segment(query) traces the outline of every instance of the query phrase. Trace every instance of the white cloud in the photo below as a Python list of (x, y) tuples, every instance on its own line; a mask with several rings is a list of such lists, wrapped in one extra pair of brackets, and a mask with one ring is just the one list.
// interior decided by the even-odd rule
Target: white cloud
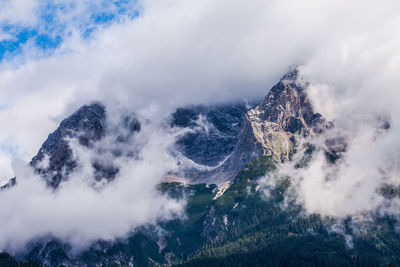
[(6, 41), (14, 40), (15, 38), (15, 37), (7, 33), (2, 32), (2, 30), (0, 30), (0, 42), (4, 41), (8, 40)]
[[(292, 63), (305, 63), (302, 73), (313, 82), (312, 93), (313, 104), (330, 119), (334, 120), (338, 128), (353, 140), (344, 164), (337, 170), (337, 180), (327, 183), (323, 178), (328, 168), (318, 158), (298, 176), (306, 179), (298, 181), (299, 195), (308, 211), (331, 215), (343, 215), (378, 206), (381, 202), (374, 189), (380, 181), (377, 175), (382, 168), (391, 170), (386, 179), (397, 185), (398, 165), (399, 95), (399, 27), (400, 2), (396, 0), (373, 1), (349, 0), (311, 0), (233, 1), (211, 0), (189, 1), (150, 0), (141, 2), (141, 14), (133, 20), (127, 18), (95, 33), (90, 40), (81, 39), (75, 16), (66, 14), (63, 19), (71, 26), (71, 35), (66, 36), (60, 48), (51, 57), (41, 57), (33, 47), (27, 45), (21, 58), (0, 64), (0, 143), (8, 142), (19, 150), (14, 154), (27, 162), (35, 153), (48, 134), (66, 116), (82, 104), (95, 100), (102, 100), (111, 111), (116, 107), (126, 107), (145, 117), (160, 121), (174, 107), (185, 104), (226, 101), (263, 96)], [(70, 227), (62, 228), (51, 213), (72, 209), (64, 191), (76, 196), (78, 200), (86, 203), (81, 212), (98, 201), (109, 200), (106, 195), (99, 198), (88, 187), (76, 188), (72, 184), (48, 202), (48, 195), (41, 196), (43, 188), (34, 178), (28, 179), (23, 172), (17, 175), (24, 179), (19, 186), (0, 197), (9, 202), (20, 194), (29, 195), (32, 200), (16, 199), (15, 209), (7, 209), (7, 214), (18, 223), (14, 226), (3, 218), (0, 224), (2, 228), (11, 227), (9, 233), (15, 233), (22, 218), (31, 223), (35, 211), (48, 223), (26, 235), (31, 237), (48, 229), (61, 237), (66, 237), (68, 231), (80, 231), (89, 241), (96, 235), (86, 226), (93, 222), (91, 217), (80, 214), (74, 217), (67, 211), (64, 219), (73, 222)], [(376, 117), (390, 117), (391, 130), (380, 138), (374, 140)], [(98, 226), (105, 227), (114, 224), (124, 229), (139, 222), (142, 215), (138, 211), (137, 216)], [(145, 161), (128, 171), (135, 174), (138, 168), (150, 177), (159, 177), (162, 172), (153, 173)], [(109, 202), (121, 205), (121, 218), (130, 204), (124, 205), (123, 197)], [(1, 169), (9, 170), (10, 157), (3, 159)], [(140, 194), (137, 200), (149, 205), (148, 198)], [(110, 228), (105, 232), (111, 236), (121, 234)], [(18, 243), (26, 240), (21, 231), (21, 237), (11, 241)], [(95, 218), (108, 212), (106, 205), (105, 213), (90, 214)], [(24, 191), (31, 182), (32, 191)], [(143, 186), (133, 174), (133, 181)], [(9, 235), (1, 240), (11, 239)], [(22, 166), (14, 170), (22, 171)], [(40, 210), (41, 204), (47, 208)]]
[(0, 154), (0, 185), (6, 184), (11, 177), (12, 177), (13, 173), (11, 166), (11, 156), (1, 151)]
[[(113, 163), (121, 169), (115, 180), (103, 187), (99, 181), (94, 188), (94, 170), (91, 163), (100, 155), (97, 149), (89, 149), (79, 146), (77, 142), (71, 140), (71, 146), (78, 165), (77, 170), (72, 173), (67, 182), (62, 183), (57, 192), (50, 190), (41, 177), (34, 175), (32, 170), (25, 161), (14, 160), (13, 167), (18, 179), (18, 185), (0, 194), (0, 202), (13, 204), (3, 205), (0, 219), (2, 230), (0, 234), (0, 248), (13, 251), (20, 250), (30, 241), (38, 237), (45, 236), (49, 234), (64, 241), (71, 243), (75, 251), (85, 248), (98, 239), (110, 241), (117, 237), (124, 237), (137, 226), (173, 218), (182, 213), (183, 202), (172, 200), (160, 195), (155, 188), (166, 172), (176, 168), (175, 161), (171, 159), (167, 148), (174, 143), (174, 134), (163, 131), (152, 124), (143, 124), (141, 132), (136, 135), (132, 143), (126, 144), (121, 148), (128, 150), (133, 149), (139, 152), (139, 156), (134, 158), (128, 157), (115, 158)], [(110, 135), (96, 145), (103, 150), (114, 149), (117, 132), (116, 135)], [(142, 149), (138, 151), (138, 144), (143, 145)]]
[[(400, 143), (398, 137), (400, 133), (400, 107), (398, 103), (400, 96), (400, 82), (397, 76), (400, 65), (400, 38), (394, 33), (400, 31), (400, 19), (398, 15), (390, 16), (393, 11), (382, 12), (385, 6), (377, 10), (377, 14), (384, 15), (385, 19), (374, 21), (377, 15), (373, 15), (371, 20), (376, 23), (371, 25), (367, 23), (358, 31), (347, 38), (337, 40), (328, 45), (325, 51), (318, 51), (301, 69), (307, 80), (314, 81), (309, 90), (312, 101), (317, 110), (326, 115), (328, 119), (333, 120), (340, 134), (346, 138), (349, 145), (348, 150), (338, 165), (333, 167), (325, 163), (321, 152), (305, 170), (300, 170), (294, 175), (301, 201), (309, 212), (318, 213), (325, 215), (342, 217), (364, 212), (386, 211), (399, 216), (397, 200), (389, 201), (383, 198), (379, 189), (384, 183), (396, 187), (400, 186)], [(388, 130), (381, 129), (386, 121), (391, 125)], [(368, 8), (365, 16), (370, 16)]]
[(37, 0), (0, 0), (0, 21), (3, 22), (7, 22), (7, 23), (27, 26), (31, 26), (35, 24), (37, 20), (37, 16), (36, 13), (39, 3)]

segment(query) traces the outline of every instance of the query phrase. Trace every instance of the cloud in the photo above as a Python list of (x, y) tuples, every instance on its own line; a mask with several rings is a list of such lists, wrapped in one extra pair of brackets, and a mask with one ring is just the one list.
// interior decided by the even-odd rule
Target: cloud
[(13, 23), (21, 25), (35, 25), (37, 17), (35, 13), (38, 6), (39, 2), (35, 0), (2, 0), (0, 3), (0, 21), (9, 23)]
[[(3, 115), (19, 105), (26, 107), (17, 121), (41, 120), (40, 126), (34, 129), (41, 133), (27, 141), (18, 135), (31, 131), (32, 127), (22, 125), (22, 129), (11, 124), (2, 135), (13, 136), (21, 152), (18, 156), (28, 160), (28, 154), (32, 156), (49, 131), (65, 116), (81, 105), (96, 98), (108, 103), (118, 103), (138, 110), (149, 104), (163, 106), (164, 111), (179, 105), (194, 103), (228, 101), (246, 98), (262, 97), (265, 93), (265, 89), (271, 86), (286, 69), (288, 65), (305, 60), (307, 55), (316, 48), (318, 37), (314, 32), (318, 17), (313, 21), (306, 20), (297, 12), (295, 8), (306, 9), (302, 4), (294, 4), (294, 8), (289, 8), (288, 2), (280, 4), (278, 2), (262, 3), (255, 1), (245, 5), (238, 1), (233, 1), (230, 5), (217, 1), (200, 1), (196, 2), (178, 1), (148, 1), (141, 3), (142, 11), (139, 16), (133, 19), (127, 19), (101, 30), (90, 39), (82, 39), (78, 33), (65, 36), (64, 41), (51, 57), (42, 57), (35, 47), (27, 46), (24, 55), (28, 60), (16, 59), (2, 63), (0, 76), (2, 95), (0, 106), (8, 107), (2, 110)], [(48, 109), (47, 115), (37, 111), (39, 105)], [(12, 122), (6, 115), (1, 123)], [(51, 121), (56, 116), (57, 121)]]
[(0, 172), (0, 184), (2, 185), (7, 183), (10, 176), (11, 178), (13, 174), (13, 172), (11, 166), (11, 159), (10, 155), (7, 154), (2, 151), (0, 154), (0, 167), (1, 165)]
[[(138, 2), (139, 15), (123, 17), (106, 27), (101, 27), (88, 38), (83, 37), (75, 14), (85, 14), (80, 11), (60, 15), (70, 30), (63, 33), (61, 44), (49, 55), (29, 44), (25, 45), (20, 55), (2, 62), (0, 66), (0, 142), (2, 149), (0, 156), (0, 169), (9, 176), (11, 158), (18, 157), (27, 163), (48, 135), (64, 117), (81, 105), (94, 100), (103, 101), (112, 114), (122, 107), (131, 110), (158, 126), (175, 107), (190, 104), (224, 102), (263, 97), (267, 91), (292, 64), (304, 63), (301, 72), (312, 84), (310, 91), (313, 104), (323, 115), (334, 121), (340, 131), (351, 141), (348, 152), (340, 165), (335, 168), (325, 165), (321, 155), (316, 155), (309, 167), (294, 175), (300, 201), (308, 211), (326, 215), (341, 216), (378, 207), (385, 202), (374, 192), (384, 175), (384, 182), (398, 185), (399, 117), (399, 79), (399, 25), (400, 3), (396, 0), (368, 1), (354, 0), (302, 0), (242, 1), (202, 0), (198, 1), (176, 0), (150, 0)], [(134, 164), (123, 163), (121, 182), (104, 190), (104, 196), (81, 184), (86, 172), (81, 173), (55, 195), (44, 193), (44, 185), (21, 164), (14, 165), (13, 172), (21, 178), (21, 184), (0, 196), (7, 205), (0, 225), (3, 231), (1, 240), (6, 240), (13, 246), (24, 243), (30, 238), (48, 231), (61, 238), (71, 237), (70, 233), (79, 233), (86, 240), (116, 236), (145, 221), (151, 221), (153, 216), (135, 209), (126, 188), (150, 192), (164, 171), (174, 166), (170, 158), (159, 159), (165, 153), (161, 150)], [(119, 216), (111, 217), (105, 223), (90, 227), (100, 217), (113, 211), (112, 207), (118, 207)], [(147, 194), (135, 191), (137, 195), (133, 202), (143, 203), (143, 207), (153, 206)], [(377, 130), (380, 118), (388, 118), (391, 126), (389, 131), (381, 133)], [(35, 226), (30, 231), (18, 233), (25, 221)], [(161, 211), (160, 198), (155, 198), (154, 215)], [(328, 172), (334, 173), (335, 179), (327, 182), (324, 178)], [(84, 202), (78, 213), (72, 213), (72, 208)], [(150, 152), (156, 140), (159, 136), (148, 141)], [(12, 153), (6, 153), (4, 147), (13, 147)], [(104, 210), (95, 208), (98, 202), (104, 205)], [(148, 177), (149, 183), (144, 185), (142, 177)], [(121, 196), (113, 196), (118, 190), (122, 190)], [(151, 169), (160, 163), (160, 169)], [(90, 208), (94, 212), (84, 215)]]
[[(55, 193), (47, 187), (43, 178), (34, 174), (33, 170), (25, 161), (14, 159), (13, 168), (18, 178), (18, 185), (0, 193), (0, 200), (3, 204), (0, 220), (2, 229), (0, 233), (0, 248), (19, 252), (28, 242), (40, 237), (53, 236), (71, 244), (75, 252), (86, 248), (93, 242), (100, 239), (110, 241), (118, 237), (124, 237), (138, 226), (174, 218), (182, 214), (184, 202), (170, 199), (157, 192), (156, 186), (168, 171), (176, 169), (175, 162), (168, 153), (168, 148), (173, 144), (175, 139), (174, 134), (163, 131), (161, 127), (145, 123), (130, 143), (120, 147), (123, 155), (127, 155), (129, 151), (136, 151), (135, 157), (123, 156), (118, 158), (108, 157), (115, 148), (115, 139), (120, 132), (111, 132), (91, 149), (80, 146), (76, 140), (70, 140), (74, 158), (78, 164), (77, 168)], [(105, 185), (105, 180), (99, 181), (94, 180), (95, 172), (92, 164), (99, 157), (118, 167), (120, 171), (114, 181)]]
[(330, 216), (343, 217), (366, 212), (375, 212), (398, 215), (398, 199), (388, 200), (382, 196), (381, 187), (387, 185), (397, 189), (400, 185), (400, 142), (398, 138), (400, 131), (400, 109), (398, 104), (400, 83), (396, 73), (400, 67), (400, 38), (392, 33), (400, 30), (400, 19), (398, 15), (390, 16), (391, 11), (378, 10), (378, 14), (388, 16), (372, 25), (365, 24), (361, 30), (345, 39), (340, 39), (327, 46), (329, 54), (318, 51), (301, 69), (306, 80), (312, 81), (309, 94), (316, 109), (334, 122), (340, 135), (345, 137), (348, 147), (342, 159), (334, 166), (327, 164), (321, 150), (306, 169), (294, 171), (293, 175), (299, 195), (299, 200), (309, 212)]
[(0, 42), (6, 40), (14, 40), (14, 38), (11, 34), (5, 33), (1, 31), (0, 32)]

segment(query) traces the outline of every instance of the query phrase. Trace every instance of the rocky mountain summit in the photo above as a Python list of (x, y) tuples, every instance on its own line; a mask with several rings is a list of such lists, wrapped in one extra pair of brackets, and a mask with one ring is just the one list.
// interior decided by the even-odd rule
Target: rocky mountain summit
[(0, 187), (0, 191), (5, 190), (16, 185), (16, 177), (9, 179), (9, 181), (5, 184), (1, 186)]
[(52, 133), (48, 137), (41, 147), (37, 155), (32, 159), (31, 164), (35, 168), (37, 172), (43, 176), (52, 187), (58, 187), (62, 179), (67, 177), (70, 172), (76, 167), (76, 163), (72, 157), (72, 152), (67, 139), (77, 137), (80, 145), (89, 146), (91, 143), (101, 139), (104, 135), (105, 129), (105, 120), (106, 116), (105, 107), (100, 104), (96, 103), (91, 105), (85, 105), (69, 117), (63, 120), (58, 128)]
[[(332, 127), (332, 123), (326, 121), (321, 114), (315, 112), (309, 100), (305, 89), (308, 84), (298, 81), (298, 70), (293, 70), (285, 75), (268, 93), (262, 102), (250, 110), (244, 103), (178, 108), (172, 115), (170, 126), (183, 128), (187, 131), (176, 140), (176, 150), (171, 152), (179, 162), (181, 169), (176, 175), (184, 178), (192, 183), (209, 183), (224, 184), (231, 182), (237, 173), (249, 162), (263, 156), (270, 156), (277, 162), (282, 163), (289, 160), (295, 148), (301, 140), (307, 139), (319, 134)], [(55, 131), (51, 133), (31, 162), (36, 172), (46, 179), (49, 186), (56, 188), (76, 169), (77, 163), (73, 156), (69, 141), (74, 139), (83, 147), (91, 148), (99, 141), (109, 134), (111, 130), (107, 128), (107, 115), (105, 106), (100, 103), (95, 102), (91, 104), (83, 106), (63, 121)], [(126, 142), (136, 132), (140, 132), (141, 124), (133, 114), (121, 116), (117, 131), (117, 136), (114, 141), (115, 147), (112, 152), (115, 157), (119, 157), (118, 144)], [(93, 161), (92, 165), (95, 170), (95, 179), (112, 181), (120, 171), (111, 164)]]
[[(70, 116), (62, 121), (57, 129), (52, 133), (48, 137), (41, 147), (37, 155), (32, 159), (31, 164), (35, 169), (47, 182), (52, 188), (57, 188), (62, 181), (68, 179), (68, 175), (77, 167), (77, 163), (73, 157), (70, 145), (69, 140), (74, 138), (78, 140), (79, 145), (86, 147), (92, 147), (94, 143), (104, 138), (107, 133), (106, 117), (106, 108), (101, 104), (96, 102), (89, 105), (83, 106)], [(96, 179), (103, 179), (112, 180), (119, 170), (112, 166), (104, 166), (98, 162), (92, 162), (93, 167), (96, 171)], [(127, 130), (129, 135), (134, 133), (140, 131), (140, 123), (135, 117), (123, 116), (121, 126)], [(127, 136), (118, 135), (116, 143), (125, 141)], [(116, 151), (114, 156), (119, 156)]]
[[(106, 107), (100, 103), (95, 102), (89, 105), (84, 105), (70, 116), (63, 120), (55, 131), (51, 133), (41, 147), (38, 153), (32, 160), (30, 164), (34, 167), (36, 172), (42, 176), (51, 188), (57, 188), (63, 180), (67, 180), (69, 175), (76, 169), (77, 164), (70, 146), (71, 139), (75, 139), (80, 146), (91, 148), (98, 142), (110, 135), (116, 135), (112, 151), (113, 156), (120, 157), (118, 149), (119, 144), (128, 142), (130, 137), (141, 129), (141, 125), (134, 115), (129, 116), (123, 115), (117, 129), (108, 129)], [(177, 109), (171, 116), (170, 127), (178, 127), (186, 129), (186, 133), (178, 138), (176, 143), (177, 149), (173, 154), (179, 158), (183, 168), (187, 168), (187, 165), (199, 167), (215, 166), (231, 153), (237, 141), (238, 135), (247, 109), (245, 103), (240, 103), (231, 105), (211, 106), (195, 106)], [(96, 180), (104, 179), (113, 180), (119, 171), (116, 167), (95, 161), (91, 163), (96, 172)]]
[[(315, 112), (307, 96), (305, 89), (306, 85), (302, 84), (298, 81), (298, 71), (294, 70), (283, 77), (268, 93), (263, 102), (258, 105), (253, 109), (249, 110), (245, 118), (244, 126), (240, 133), (241, 134), (251, 131), (252, 135), (248, 135), (244, 134), (243, 138), (239, 138), (244, 145), (252, 145), (254, 146), (249, 150), (256, 154), (256, 158), (264, 155), (273, 157), (278, 162), (284, 162), (288, 160), (293, 149), (302, 138), (308, 138), (322, 133), (327, 129), (334, 127), (332, 123), (325, 120), (321, 114)], [(235, 152), (240, 154), (240, 147)]]
[(305, 89), (307, 84), (298, 81), (298, 70), (293, 70), (282, 77), (282, 79), (271, 89), (261, 103), (247, 112), (238, 135), (237, 142), (230, 156), (222, 165), (208, 173), (198, 175), (198, 181), (203, 181), (211, 183), (225, 183), (231, 181), (235, 176), (247, 163), (256, 159), (262, 156), (270, 156), (277, 162), (282, 163), (288, 161), (295, 148), (301, 140), (310, 138), (314, 136), (322, 133), (326, 130), (333, 127), (332, 123), (325, 120), (321, 114), (315, 112), (310, 102)]

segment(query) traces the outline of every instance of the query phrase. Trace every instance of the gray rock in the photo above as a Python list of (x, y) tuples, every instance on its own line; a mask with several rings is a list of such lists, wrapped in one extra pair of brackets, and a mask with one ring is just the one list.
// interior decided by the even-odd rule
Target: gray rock
[[(307, 96), (305, 89), (305, 85), (300, 84), (297, 80), (298, 71), (294, 70), (283, 77), (278, 84), (273, 87), (265, 98), (263, 102), (247, 113), (244, 126), (249, 128), (243, 131), (251, 131), (253, 136), (243, 136), (239, 139), (245, 139), (243, 143), (249, 145), (253, 144), (253, 150), (257, 157), (265, 155), (273, 157), (278, 162), (284, 162), (288, 160), (291, 152), (301, 138), (306, 139), (322, 133), (327, 129), (334, 127), (332, 123), (326, 121), (320, 113), (315, 113)], [(235, 151), (241, 155), (240, 147)], [(246, 157), (242, 154), (240, 158)]]
[(247, 109), (245, 103), (230, 104), (207, 106), (194, 106), (182, 108), (178, 108), (172, 116), (171, 127), (181, 127), (190, 130), (176, 141), (178, 151), (195, 163), (208, 166), (215, 166), (226, 158), (233, 150), (238, 140), (238, 133), (241, 128)]
[[(48, 137), (41, 147), (37, 155), (32, 159), (31, 164), (35, 168), (37, 173), (41, 174), (47, 181), (50, 186), (54, 188), (58, 187), (61, 181), (67, 179), (68, 175), (73, 171), (77, 164), (72, 158), (72, 151), (68, 143), (67, 138), (78, 138), (80, 144), (87, 147), (91, 145), (91, 143), (99, 140), (105, 135), (105, 126), (106, 114), (105, 107), (99, 103), (92, 103), (94, 104), (84, 106), (67, 118), (63, 120), (58, 128), (52, 133)], [(48, 166), (42, 167), (40, 163), (44, 160), (47, 155), (49, 158)]]
[(235, 176), (247, 163), (256, 159), (262, 156), (270, 156), (277, 162), (283, 163), (289, 160), (290, 156), (300, 139), (306, 139), (322, 133), (328, 129), (334, 127), (332, 123), (325, 120), (321, 114), (315, 113), (307, 96), (305, 88), (308, 84), (302, 84), (298, 82), (298, 71), (294, 70), (285, 75), (269, 92), (262, 103), (247, 112), (238, 135), (238, 141), (235, 146), (231, 155), (221, 166), (212, 171), (195, 174), (195, 181), (221, 184), (232, 180)]
[[(31, 164), (35, 169), (35, 171), (45, 179), (50, 187), (57, 188), (63, 180), (67, 180), (69, 175), (77, 167), (77, 163), (72, 156), (72, 152), (67, 139), (77, 139), (80, 145), (90, 148), (107, 134), (106, 123), (106, 108), (100, 103), (96, 102), (89, 105), (85, 105), (80, 108), (70, 116), (62, 121), (58, 128), (52, 133), (48, 137), (41, 147), (37, 155), (32, 159)], [(140, 122), (133, 116), (123, 116), (121, 125), (127, 131), (121, 131), (121, 134), (117, 135), (115, 143), (122, 143), (127, 142), (133, 133), (140, 131)], [(119, 171), (118, 168), (111, 165), (105, 165), (96, 161), (92, 163), (95, 173), (95, 179), (99, 180), (104, 178), (112, 181)], [(48, 156), (48, 164), (42, 164)], [(119, 156), (116, 148), (113, 155)]]
[(0, 187), (0, 191), (2, 191), (10, 188), (16, 185), (17, 183), (16, 177), (12, 178), (4, 185)]

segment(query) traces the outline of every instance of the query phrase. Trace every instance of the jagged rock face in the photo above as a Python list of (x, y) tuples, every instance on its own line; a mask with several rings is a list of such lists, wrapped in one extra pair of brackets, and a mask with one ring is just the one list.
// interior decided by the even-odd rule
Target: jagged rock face
[(188, 132), (182, 136), (177, 141), (177, 149), (186, 157), (198, 164), (209, 166), (215, 166), (226, 158), (233, 150), (238, 140), (238, 133), (242, 126), (247, 109), (245, 103), (237, 103), (237, 104), (209, 106), (199, 106), (180, 108), (172, 115), (172, 119), (171, 126), (176, 127), (176, 126), (188, 129)]
[[(57, 188), (62, 181), (67, 179), (69, 174), (76, 168), (77, 164), (73, 158), (71, 149), (69, 144), (68, 139), (76, 138), (80, 145), (90, 148), (94, 143), (102, 139), (106, 134), (106, 111), (104, 106), (98, 102), (92, 104), (83, 106), (69, 117), (62, 121), (59, 127), (52, 133), (48, 137), (41, 147), (37, 155), (32, 159), (31, 164), (39, 174), (43, 176), (51, 187)], [(109, 180), (113, 179), (119, 170), (112, 166), (104, 166), (97, 162), (93, 162), (93, 167), (96, 172), (96, 179), (100, 179), (105, 178)], [(127, 129), (129, 133), (140, 131), (140, 124), (136, 118), (126, 116), (122, 118), (122, 126)], [(115, 142), (124, 142), (129, 136), (120, 135)]]
[(17, 182), (15, 177), (13, 178), (12, 178), (4, 185), (0, 187), (0, 191), (5, 190), (12, 187), (16, 185)]
[[(41, 147), (37, 155), (32, 159), (31, 164), (35, 168), (37, 172), (44, 176), (52, 187), (57, 188), (63, 178), (65, 179), (70, 172), (76, 167), (76, 163), (72, 158), (72, 151), (68, 143), (67, 138), (78, 138), (80, 144), (84, 146), (89, 146), (91, 143), (101, 139), (104, 135), (105, 131), (105, 122), (106, 116), (105, 107), (100, 104), (96, 103), (91, 105), (85, 105), (69, 117), (63, 120), (55, 132), (51, 133)], [(44, 160), (48, 160), (48, 166), (40, 166), (43, 164), (39, 164)]]
[(321, 133), (326, 129), (332, 127), (332, 123), (325, 121), (321, 114), (315, 113), (307, 96), (304, 87), (298, 83), (297, 79), (298, 71), (296, 70), (287, 74), (273, 87), (265, 98), (264, 101), (246, 114), (244, 126), (246, 128), (240, 133), (251, 132), (252, 135), (247, 134), (241, 137), (244, 144), (253, 145), (252, 150), (259, 156), (267, 155), (272, 157), (279, 162), (284, 162), (288, 160), (291, 152), (296, 145), (300, 138), (307, 138)]
[(233, 150), (231, 155), (222, 166), (206, 174), (198, 175), (197, 181), (210, 182), (221, 184), (227, 181), (231, 181), (239, 171), (249, 162), (263, 156), (271, 156), (276, 162), (284, 162), (289, 160), (290, 156), (300, 139), (314, 136), (333, 126), (332, 122), (327, 122), (320, 113), (315, 113), (305, 91), (305, 86), (297, 82), (298, 71), (294, 70), (283, 77), (269, 92), (262, 103), (249, 110), (245, 116), (244, 121), (238, 135), (238, 141)]
[[(269, 92), (263, 101), (253, 109), (248, 110), (244, 104), (213, 106), (206, 107), (201, 106), (178, 109), (172, 116), (171, 127), (178, 126), (189, 130), (177, 140), (178, 157), (183, 154), (182, 161), (183, 176), (194, 182), (202, 182), (219, 183), (230, 181), (248, 162), (265, 155), (273, 157), (277, 162), (284, 162), (289, 160), (292, 150), (301, 138), (307, 138), (320, 133), (333, 126), (318, 113), (315, 113), (308, 99), (303, 85), (297, 82), (297, 69), (285, 75)], [(32, 160), (31, 164), (48, 182), (55, 189), (76, 168), (77, 164), (72, 157), (72, 151), (69, 145), (68, 138), (76, 138), (81, 146), (90, 147), (106, 135), (106, 111), (104, 106), (98, 103), (94, 103), (83, 107), (62, 122), (57, 130), (49, 136), (37, 155)], [(111, 180), (119, 173), (119, 169), (99, 162), (92, 162), (96, 180), (104, 179)], [(130, 134), (140, 130), (140, 123), (130, 116), (124, 116), (121, 121), (122, 128), (127, 129), (128, 135), (124, 134), (119, 135), (115, 140), (116, 144), (127, 142)], [(113, 156), (118, 157), (118, 149), (114, 149)], [(47, 159), (49, 164), (43, 164)]]

